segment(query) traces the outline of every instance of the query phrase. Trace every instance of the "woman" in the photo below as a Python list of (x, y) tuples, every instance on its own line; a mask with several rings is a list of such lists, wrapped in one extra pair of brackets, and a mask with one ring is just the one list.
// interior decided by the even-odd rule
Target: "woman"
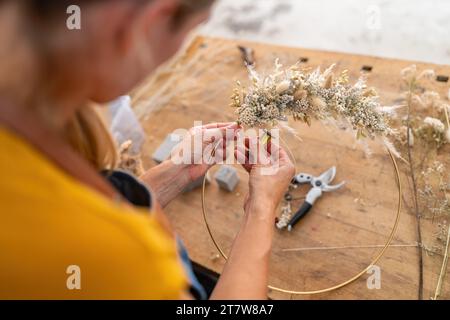
[[(188, 184), (205, 173), (209, 165), (176, 165), (170, 160), (144, 174), (140, 181), (114, 171), (115, 157), (114, 144), (89, 102), (103, 103), (129, 91), (153, 70), (177, 51), (187, 33), (195, 26), (207, 18), (212, 0), (91, 0), (87, 1), (15, 0), (0, 0), (0, 40), (2, 44), (0, 66), (0, 165), (3, 173), (0, 182), (0, 299), (171, 299), (190, 298), (189, 286), (195, 283), (192, 273), (177, 252), (176, 241), (161, 211)], [(268, 260), (272, 240), (275, 209), (295, 172), (283, 150), (271, 144), (271, 151), (280, 151), (279, 168), (273, 175), (264, 175), (263, 170), (270, 164), (243, 165), (249, 171), (249, 193), (244, 206), (245, 220), (235, 241), (230, 256), (212, 296), (217, 299), (266, 299)], [(82, 30), (68, 30), (66, 8), (74, 3), (81, 8)], [(231, 131), (239, 129), (234, 124), (213, 124), (191, 130), (192, 134)], [(249, 157), (249, 150), (237, 151)]]

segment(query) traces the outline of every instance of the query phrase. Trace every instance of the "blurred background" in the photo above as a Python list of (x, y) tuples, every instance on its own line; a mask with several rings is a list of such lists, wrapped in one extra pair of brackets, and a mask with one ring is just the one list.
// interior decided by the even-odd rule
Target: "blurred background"
[(242, 39), (290, 46), (403, 59), (445, 64), (450, 64), (450, 0), (444, 0), (249, 0), (219, 0), (211, 19), (201, 30), (201, 34), (237, 39)]

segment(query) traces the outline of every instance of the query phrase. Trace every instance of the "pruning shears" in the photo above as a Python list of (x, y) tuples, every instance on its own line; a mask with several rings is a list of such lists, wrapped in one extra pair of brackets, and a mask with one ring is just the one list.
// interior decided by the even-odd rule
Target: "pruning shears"
[(346, 182), (344, 181), (336, 185), (329, 185), (334, 180), (336, 173), (336, 167), (333, 167), (328, 170), (317, 177), (306, 173), (301, 173), (295, 176), (292, 182), (295, 185), (307, 184), (311, 184), (312, 188), (308, 193), (306, 197), (305, 201), (301, 207), (297, 212), (291, 219), (288, 224), (288, 231), (291, 231), (295, 224), (307, 214), (311, 209), (316, 201), (322, 196), (323, 192), (332, 192), (337, 190), (341, 188)]

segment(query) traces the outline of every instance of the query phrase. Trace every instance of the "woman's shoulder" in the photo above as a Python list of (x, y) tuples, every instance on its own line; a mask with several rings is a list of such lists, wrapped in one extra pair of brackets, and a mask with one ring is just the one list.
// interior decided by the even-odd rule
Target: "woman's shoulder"
[[(9, 261), (8, 265), (4, 267), (13, 272), (21, 279), (15, 285), (33, 288), (43, 281), (47, 282), (36, 296), (45, 298), (45, 288), (49, 288), (49, 293), (66, 298), (171, 298), (176, 297), (185, 285), (184, 274), (177, 257), (175, 243), (172, 239), (149, 214), (119, 202), (113, 203), (98, 193), (72, 179), (59, 170), (14, 135), (0, 129), (0, 144), (3, 149), (0, 155), (0, 168), (2, 175), (0, 182), (0, 214), (2, 221), (0, 225), (0, 255), (3, 261)], [(77, 265), (85, 276), (81, 291), (66, 289), (67, 267)], [(14, 278), (8, 277), (0, 281), (12, 282)]]

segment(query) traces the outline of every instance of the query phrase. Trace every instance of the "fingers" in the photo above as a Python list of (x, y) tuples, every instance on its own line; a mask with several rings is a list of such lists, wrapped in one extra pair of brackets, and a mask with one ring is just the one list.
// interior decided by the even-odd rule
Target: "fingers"
[(225, 123), (223, 124), (214, 124), (202, 127), (201, 126), (201, 131), (204, 137), (204, 143), (211, 143), (215, 141), (222, 140), (232, 140), (236, 138), (237, 132), (240, 128), (236, 123)]
[(248, 149), (252, 151), (252, 153), (265, 154), (268, 156), (271, 156), (273, 152), (274, 154), (279, 150), (278, 146), (274, 144), (270, 138), (265, 142), (263, 141), (261, 137), (246, 137), (243, 139), (243, 143), (246, 149)]
[(230, 127), (234, 127), (238, 128), (239, 127), (237, 123), (235, 122), (224, 122), (222, 123), (213, 123), (202, 126), (203, 129), (214, 129)]
[(206, 132), (213, 133), (215, 132), (224, 134), (228, 131), (229, 132), (233, 132), (240, 128), (236, 123), (230, 122), (226, 122), (228, 123), (214, 123), (202, 126), (197, 126), (193, 127), (189, 130), (191, 134), (197, 134)]
[(226, 139), (221, 139), (214, 148), (216, 150), (215, 153), (215, 163), (219, 163), (223, 162), (227, 160), (227, 144)]
[(224, 127), (228, 126), (232, 124), (232, 122), (227, 122), (229, 123), (222, 122), (224, 123), (213, 123), (201, 126), (202, 129), (215, 129)]
[(261, 155), (259, 151), (261, 147), (261, 144), (258, 137), (244, 137), (242, 140), (238, 141), (234, 151), (235, 157), (239, 164), (241, 164), (249, 173), (255, 165), (259, 165), (264, 164), (260, 160), (262, 159)]
[(235, 159), (239, 162), (237, 163), (241, 164), (244, 169), (249, 173), (251, 172), (253, 166), (250, 163), (249, 155), (249, 151), (243, 152), (236, 147), (234, 151)]
[[(254, 165), (265, 166), (276, 165), (290, 162), (286, 152), (277, 144), (278, 140), (274, 137), (265, 135), (259, 136), (250, 134), (248, 135), (240, 134), (241, 127), (236, 123), (228, 122), (209, 124), (192, 128), (196, 131), (192, 138), (202, 144), (203, 149), (207, 148), (216, 161), (227, 161), (227, 149), (232, 145), (233, 140), (238, 143), (234, 144), (240, 148), (235, 150), (234, 154), (239, 163), (243, 165), (246, 170), (251, 170)], [(194, 142), (194, 146), (199, 146), (199, 144)]]
[(270, 139), (266, 145), (265, 147), (267, 151), (268, 154), (277, 158), (279, 158), (280, 153), (282, 150), (282, 148), (278, 145), (275, 143)]
[(235, 137), (236, 133), (241, 127), (235, 122), (226, 122), (222, 123), (215, 123), (209, 124), (202, 126), (195, 127), (191, 129), (192, 132), (206, 134), (211, 137), (215, 135), (216, 139), (207, 140), (211, 142), (218, 139), (219, 135), (231, 139)]

